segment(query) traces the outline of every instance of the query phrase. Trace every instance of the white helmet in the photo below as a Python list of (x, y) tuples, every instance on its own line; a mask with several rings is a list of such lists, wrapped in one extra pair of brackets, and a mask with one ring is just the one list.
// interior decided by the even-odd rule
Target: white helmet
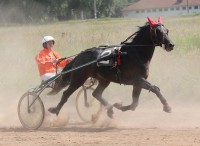
[(55, 44), (55, 39), (51, 36), (46, 36), (42, 39), (42, 43), (45, 43), (50, 41), (54, 41)]

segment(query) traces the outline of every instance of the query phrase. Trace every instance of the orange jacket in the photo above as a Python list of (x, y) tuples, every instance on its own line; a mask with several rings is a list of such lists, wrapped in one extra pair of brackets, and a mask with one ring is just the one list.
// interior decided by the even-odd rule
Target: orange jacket
[[(55, 59), (59, 59), (61, 58), (59, 54), (53, 50), (49, 49), (45, 49), (44, 47), (44, 49), (39, 52), (39, 54), (35, 57), (36, 63), (37, 61), (38, 68), (40, 75), (41, 76), (47, 73), (52, 73), (56, 72), (56, 63), (52, 63)], [(62, 61), (58, 64), (59, 67), (64, 68), (66, 64), (67, 64), (72, 60), (66, 59)]]

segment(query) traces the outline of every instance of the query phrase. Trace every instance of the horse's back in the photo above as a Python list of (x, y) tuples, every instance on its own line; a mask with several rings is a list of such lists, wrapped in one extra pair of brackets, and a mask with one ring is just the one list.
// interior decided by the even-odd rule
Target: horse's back
[(96, 76), (96, 74), (97, 66), (96, 61), (98, 57), (99, 52), (101, 52), (101, 49), (94, 47), (95, 48), (90, 48), (83, 51), (74, 58), (74, 61), (72, 65), (72, 68), (76, 68), (78, 67), (79, 69), (72, 72), (73, 76), (80, 77), (92, 77)]

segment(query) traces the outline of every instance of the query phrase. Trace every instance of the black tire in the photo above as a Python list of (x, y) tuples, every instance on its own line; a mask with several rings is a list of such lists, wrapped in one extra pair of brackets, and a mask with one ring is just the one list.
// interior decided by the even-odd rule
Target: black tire
[(38, 95), (33, 92), (25, 92), (27, 93), (23, 94), (19, 101), (18, 106), (18, 116), (21, 123), (23, 127), (24, 127), (31, 130), (35, 130), (39, 128), (42, 124), (44, 120), (45, 112), (43, 103), (41, 99)]
[[(92, 94), (94, 90), (94, 88), (90, 87), (91, 88), (87, 88), (83, 87), (78, 93), (76, 97), (76, 109), (80, 118), (85, 122), (95, 122), (97, 121), (102, 110), (102, 106), (100, 102), (95, 99)], [(84, 95), (87, 99), (87, 101), (88, 105), (85, 104), (85, 100)]]

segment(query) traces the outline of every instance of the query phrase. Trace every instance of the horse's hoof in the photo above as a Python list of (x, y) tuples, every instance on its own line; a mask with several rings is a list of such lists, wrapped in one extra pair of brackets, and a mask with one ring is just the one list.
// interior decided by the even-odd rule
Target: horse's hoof
[(49, 95), (55, 95), (59, 92), (55, 90), (51, 90), (51, 91), (46, 94)]
[(135, 111), (136, 107), (137, 106), (134, 106), (130, 108), (131, 111)]
[(92, 115), (91, 119), (92, 123), (96, 123), (99, 117), (96, 115)]
[(54, 108), (49, 108), (48, 111), (53, 114), (56, 114), (58, 117), (59, 111), (59, 109), (58, 111), (56, 107), (52, 107)]
[(107, 110), (107, 114), (109, 118), (113, 119), (113, 113), (114, 113), (112, 108), (110, 108)]
[(168, 106), (163, 106), (163, 111), (168, 112), (166, 113), (171, 113), (172, 111), (171, 107), (167, 105)]
[(135, 103), (130, 106), (130, 110), (135, 111), (135, 110), (138, 105), (138, 103)]
[(113, 104), (114, 107), (120, 110), (122, 110), (122, 103), (117, 103)]

